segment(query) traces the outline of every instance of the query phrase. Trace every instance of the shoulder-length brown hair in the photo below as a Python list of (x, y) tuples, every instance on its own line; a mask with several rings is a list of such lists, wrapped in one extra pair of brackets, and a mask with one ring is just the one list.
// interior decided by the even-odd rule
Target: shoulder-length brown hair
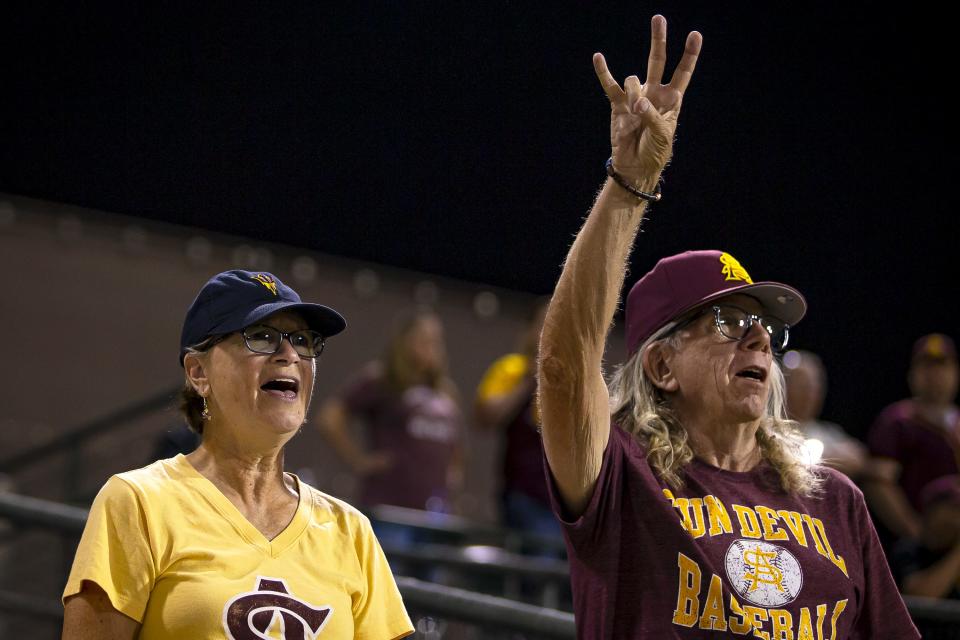
[(401, 391), (418, 384), (428, 386), (437, 390), (451, 392), (452, 386), (448, 374), (448, 368), (445, 360), (436, 371), (429, 372), (425, 379), (416, 369), (408, 351), (407, 342), (408, 337), (417, 327), (419, 323), (427, 319), (440, 319), (430, 307), (420, 307), (404, 313), (396, 321), (393, 333), (381, 357), (385, 381), (390, 388), (396, 391)]

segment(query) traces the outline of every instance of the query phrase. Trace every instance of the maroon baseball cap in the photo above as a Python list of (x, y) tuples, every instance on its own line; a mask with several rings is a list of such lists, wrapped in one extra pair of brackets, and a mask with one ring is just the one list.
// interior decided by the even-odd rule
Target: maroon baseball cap
[(956, 350), (953, 340), (948, 336), (938, 333), (934, 333), (919, 338), (914, 344), (912, 352), (912, 361), (915, 362), (922, 359), (939, 361), (944, 360), (956, 360), (957, 357)]
[(758, 300), (765, 311), (792, 326), (799, 322), (806, 312), (806, 301), (799, 291), (786, 285), (768, 281), (755, 283), (746, 270), (731, 254), (717, 250), (687, 251), (662, 259), (632, 287), (627, 297), (626, 312), (626, 335), (628, 352), (631, 357), (644, 341), (669, 322), (701, 305), (734, 293), (744, 293)]

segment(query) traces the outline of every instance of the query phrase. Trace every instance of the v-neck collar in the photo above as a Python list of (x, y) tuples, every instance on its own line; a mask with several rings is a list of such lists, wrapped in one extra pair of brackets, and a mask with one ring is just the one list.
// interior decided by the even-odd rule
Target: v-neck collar
[(171, 461), (185, 475), (187, 479), (236, 530), (248, 542), (275, 558), (297, 541), (309, 524), (310, 516), (309, 492), (295, 474), (289, 474), (296, 483), (298, 494), (298, 504), (294, 516), (286, 527), (271, 540), (267, 539), (212, 482), (195, 469), (183, 454), (179, 454)]

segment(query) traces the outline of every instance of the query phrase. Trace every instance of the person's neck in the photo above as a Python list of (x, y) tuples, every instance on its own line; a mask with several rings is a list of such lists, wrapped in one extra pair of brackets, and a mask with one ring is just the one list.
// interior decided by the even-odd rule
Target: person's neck
[(691, 448), (698, 459), (715, 467), (729, 471), (741, 472), (753, 469), (762, 460), (762, 453), (756, 438), (756, 434), (759, 427), (759, 421), (741, 422), (723, 422), (712, 420), (707, 416), (685, 416), (678, 412), (681, 423), (688, 433)]
[(186, 457), (195, 469), (224, 491), (230, 491), (244, 503), (255, 503), (266, 499), (280, 491), (292, 491), (283, 473), (284, 463), (284, 452), (282, 446), (278, 446), (258, 449), (246, 446), (237, 439), (231, 438), (213, 430), (205, 431), (203, 442), (196, 450)]

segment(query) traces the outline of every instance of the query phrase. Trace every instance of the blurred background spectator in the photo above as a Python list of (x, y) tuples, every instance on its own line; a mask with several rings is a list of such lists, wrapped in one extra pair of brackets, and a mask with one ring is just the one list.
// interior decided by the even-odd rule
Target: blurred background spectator
[(897, 543), (891, 558), (891, 567), (904, 594), (937, 598), (960, 599), (960, 476), (943, 476), (928, 484), (921, 492), (922, 516), (920, 537), (916, 539), (904, 539)]
[(892, 404), (882, 411), (870, 429), (868, 443), (872, 458), (865, 487), (872, 509), (894, 537), (918, 538), (923, 526), (920, 519), (921, 490), (930, 482), (942, 476), (957, 474), (960, 450), (959, 415), (954, 401), (958, 386), (958, 371), (956, 349), (952, 339), (942, 334), (931, 334), (922, 337), (914, 343), (907, 382), (913, 397)]
[(819, 419), (827, 389), (826, 371), (820, 357), (816, 354), (806, 351), (789, 351), (784, 357), (787, 398), (787, 410), (790, 418), (797, 421), (806, 438), (805, 447), (810, 461), (832, 467), (857, 480), (862, 472), (867, 458), (866, 447), (856, 439), (849, 435), (839, 425)]
[(501, 465), (502, 474), (501, 519), (505, 526), (531, 533), (560, 536), (560, 528), (550, 508), (544, 468), (535, 375), (539, 339), (548, 301), (543, 299), (533, 311), (519, 342), (518, 352), (503, 355), (491, 364), (477, 388), (475, 400), (475, 412), (478, 425), (485, 428), (504, 431), (505, 441)]
[[(335, 395), (327, 399), (316, 413), (316, 425), (339, 456), (362, 480), (359, 504), (367, 506), (382, 504), (439, 512), (451, 512), (454, 498), (461, 485), (463, 476), (463, 418), (458, 403), (458, 393), (447, 372), (446, 349), (442, 321), (432, 310), (418, 310), (400, 319), (382, 357), (366, 366)], [(397, 543), (409, 542), (410, 530), (380, 526), (376, 534), (387, 544), (395, 534)], [(366, 443), (353, 426), (358, 422), (366, 429)]]

